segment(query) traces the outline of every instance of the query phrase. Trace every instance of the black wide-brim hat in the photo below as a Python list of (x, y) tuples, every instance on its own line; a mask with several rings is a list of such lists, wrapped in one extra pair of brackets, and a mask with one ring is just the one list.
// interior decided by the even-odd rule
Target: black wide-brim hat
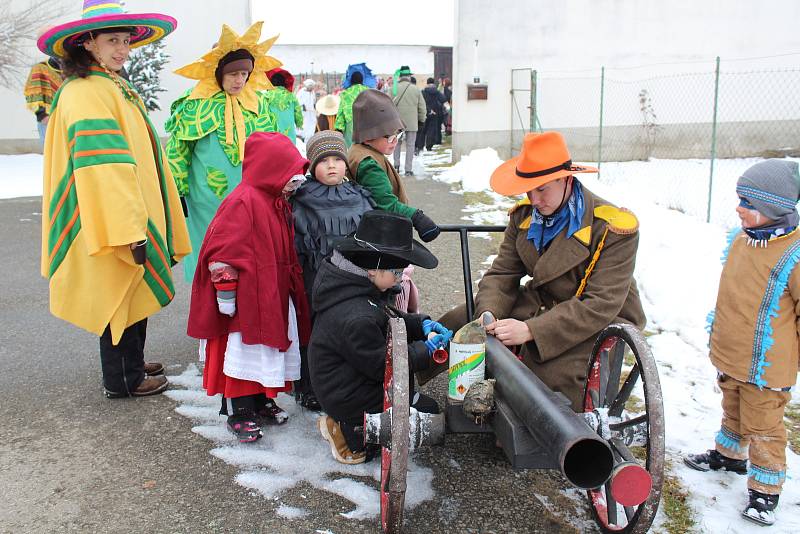
[(410, 219), (401, 215), (380, 210), (373, 210), (364, 213), (355, 233), (343, 239), (336, 244), (335, 249), (360, 267), (368, 269), (398, 268), (411, 264), (428, 269), (436, 268), (439, 260), (424, 245), (413, 239), (413, 227)]

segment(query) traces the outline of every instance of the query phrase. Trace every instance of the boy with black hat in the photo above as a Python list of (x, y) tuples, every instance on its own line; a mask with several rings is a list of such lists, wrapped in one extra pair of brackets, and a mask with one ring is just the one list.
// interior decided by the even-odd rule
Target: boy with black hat
[(800, 193), (800, 175), (797, 162), (772, 159), (755, 164), (743, 173), (736, 186), (740, 201), (736, 209), (742, 228), (732, 231), (720, 281), (716, 307), (710, 316), (710, 357), (718, 373), (718, 384), (722, 392), (723, 418), (715, 442), (715, 448), (704, 453), (687, 455), (684, 460), (688, 466), (701, 471), (724, 470), (748, 475), (749, 502), (741, 513), (745, 518), (763, 525), (773, 525), (780, 492), (786, 477), (786, 456), (787, 434), (783, 421), (785, 408), (798, 373), (798, 304), (800, 300), (800, 271), (795, 268), (800, 258), (800, 233), (797, 229), (800, 219), (796, 207)]
[(425, 242), (431, 241), (439, 235), (440, 230), (436, 223), (419, 209), (409, 206), (404, 186), (396, 170), (385, 156), (393, 153), (406, 128), (391, 98), (380, 91), (369, 89), (359, 94), (353, 105), (353, 144), (348, 153), (349, 166), (359, 184), (369, 189), (379, 209), (397, 213), (410, 219), (420, 238)]
[[(295, 194), (292, 199), (295, 233), (295, 246), (302, 269), (307, 298), (311, 303), (311, 292), (316, 275), (323, 261), (332, 254), (334, 238), (343, 238), (354, 232), (364, 213), (374, 208), (374, 202), (368, 191), (349, 179), (345, 141), (341, 133), (332, 129), (315, 133), (307, 142), (307, 156), (310, 162), (309, 171), (310, 178)], [(307, 348), (301, 347), (302, 372), (300, 380), (295, 382), (295, 399), (304, 407), (319, 412), (320, 406), (312, 389), (308, 373)]]
[[(377, 413), (383, 409), (383, 386), (388, 324), (390, 317), (402, 317), (407, 328), (409, 365), (412, 372), (427, 368), (434, 350), (451, 339), (453, 333), (425, 315), (400, 312), (386, 303), (386, 291), (397, 284), (404, 268), (411, 264), (433, 269), (438, 263), (436, 257), (412, 237), (411, 220), (399, 215), (375, 209), (364, 214), (355, 233), (338, 244), (331, 257), (322, 263), (313, 291), (313, 308), (315, 323), (309, 347), (309, 360), (312, 384), (323, 408), (328, 415), (320, 418), (318, 424), (323, 437), (330, 443), (333, 456), (339, 462), (349, 464), (363, 463), (366, 459), (362, 425), (364, 412)], [(438, 413), (438, 405), (429, 397), (416, 393), (412, 398), (412, 406), (421, 412)]]

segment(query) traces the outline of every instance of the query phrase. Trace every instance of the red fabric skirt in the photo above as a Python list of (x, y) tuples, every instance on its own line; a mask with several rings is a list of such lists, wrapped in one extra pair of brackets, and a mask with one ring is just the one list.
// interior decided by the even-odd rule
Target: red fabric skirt
[(286, 381), (283, 388), (266, 387), (258, 382), (243, 380), (227, 376), (223, 373), (224, 359), (227, 343), (227, 335), (207, 340), (206, 347), (206, 360), (203, 375), (203, 386), (209, 396), (221, 394), (226, 398), (235, 398), (253, 395), (262, 393), (271, 398), (275, 398), (280, 392), (292, 392), (293, 381)]

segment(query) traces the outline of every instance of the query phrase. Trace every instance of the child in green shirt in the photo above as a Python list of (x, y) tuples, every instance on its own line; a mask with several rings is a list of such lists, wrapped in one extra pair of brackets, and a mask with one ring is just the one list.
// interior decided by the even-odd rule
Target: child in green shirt
[(385, 155), (392, 154), (405, 129), (404, 125), (390, 97), (379, 91), (371, 89), (361, 92), (353, 104), (353, 144), (348, 153), (349, 168), (354, 172), (356, 182), (370, 191), (379, 209), (399, 214), (409, 218), (422, 241), (429, 242), (439, 236), (440, 230), (434, 221), (420, 210), (408, 205), (408, 199), (402, 180)]

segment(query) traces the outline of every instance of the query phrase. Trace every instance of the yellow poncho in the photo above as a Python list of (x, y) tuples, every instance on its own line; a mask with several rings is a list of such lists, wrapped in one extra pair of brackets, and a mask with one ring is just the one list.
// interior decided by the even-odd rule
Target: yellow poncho
[[(170, 302), (175, 295), (170, 264), (190, 252), (189, 239), (176, 188), (155, 131), (138, 96), (124, 80), (119, 81), (128, 95), (98, 66), (87, 77), (67, 80), (54, 100), (45, 143), (41, 272), (49, 280), (51, 312), (56, 316), (100, 336), (110, 324), (113, 344), (118, 342), (125, 328), (155, 313)], [(146, 240), (147, 259), (144, 265), (135, 264), (128, 244)]]

